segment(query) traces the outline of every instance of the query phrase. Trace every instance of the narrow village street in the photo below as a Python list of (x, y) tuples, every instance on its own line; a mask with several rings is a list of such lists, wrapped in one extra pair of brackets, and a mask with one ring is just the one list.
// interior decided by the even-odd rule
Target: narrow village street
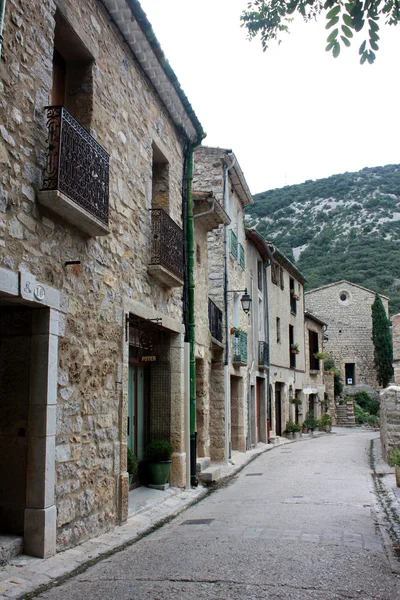
[(205, 598), (255, 598), (307, 600), (316, 599), (325, 600), (351, 598), (393, 600), (400, 598), (400, 580), (391, 572), (373, 509), (375, 501), (369, 461), (370, 441), (379, 434), (367, 431), (338, 429), (336, 434), (285, 445), (263, 455), (251, 463), (224, 487), (219, 489), (169, 523), (132, 546), (100, 562), (83, 573), (40, 595), (40, 599), (131, 600), (148, 599), (155, 600)]

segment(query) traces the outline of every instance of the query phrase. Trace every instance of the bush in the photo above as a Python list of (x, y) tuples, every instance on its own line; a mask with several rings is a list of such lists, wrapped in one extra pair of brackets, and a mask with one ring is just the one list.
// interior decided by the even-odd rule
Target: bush
[(380, 421), (378, 416), (374, 415), (369, 415), (367, 419), (368, 426), (369, 425), (375, 427), (379, 427), (379, 425)]
[(128, 448), (127, 453), (127, 470), (129, 474), (133, 475), (137, 473), (138, 469), (138, 461), (136, 456), (130, 448)]
[(400, 466), (400, 448), (394, 448), (392, 452), (392, 455), (389, 461), (388, 462), (389, 465), (393, 467), (394, 465)]
[(378, 415), (380, 410), (380, 401), (377, 399), (372, 397), (366, 392), (357, 392), (354, 396), (355, 402), (364, 410), (372, 415)]
[(295, 423), (292, 421), (288, 421), (286, 425), (285, 433), (292, 433), (301, 431), (302, 427), (302, 425)]
[(170, 460), (173, 452), (173, 447), (171, 443), (167, 440), (153, 440), (149, 445), (147, 449), (147, 458), (152, 462), (157, 462), (166, 461)]
[(304, 421), (303, 425), (311, 431), (315, 430), (318, 426), (318, 421), (315, 419), (313, 411), (311, 411), (306, 415), (306, 419)]
[(354, 410), (355, 416), (355, 420), (357, 424), (363, 424), (367, 422), (369, 415), (370, 417), (369, 413), (358, 406), (355, 406)]
[(325, 413), (321, 418), (319, 424), (322, 427), (332, 426), (332, 420), (331, 416), (327, 413)]

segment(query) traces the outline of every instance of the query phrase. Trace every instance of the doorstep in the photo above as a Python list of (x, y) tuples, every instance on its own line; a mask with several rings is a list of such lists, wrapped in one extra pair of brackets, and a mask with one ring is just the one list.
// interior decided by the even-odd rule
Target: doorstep
[[(124, 524), (115, 527), (107, 533), (102, 534), (68, 550), (59, 553), (48, 559), (44, 559), (23, 555), (16, 557), (0, 568), (0, 600), (21, 599), (27, 594), (40, 591), (56, 585), (104, 558), (134, 543), (205, 497), (210, 492), (207, 488), (200, 486), (192, 489), (169, 488), (163, 491), (142, 487), (132, 490), (129, 495), (129, 508), (128, 519)], [(228, 465), (214, 465), (220, 467), (218, 483), (224, 483), (260, 455), (282, 445), (295, 442), (282, 438), (276, 438), (275, 444), (260, 444), (245, 453), (233, 452)]]

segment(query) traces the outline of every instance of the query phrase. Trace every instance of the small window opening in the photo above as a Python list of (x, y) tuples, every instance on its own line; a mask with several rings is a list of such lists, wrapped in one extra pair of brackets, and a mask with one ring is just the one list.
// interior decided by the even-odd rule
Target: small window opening
[(152, 208), (159, 208), (164, 210), (169, 214), (169, 164), (166, 158), (153, 142), (153, 154), (152, 177)]
[(356, 381), (355, 380), (355, 363), (345, 363), (345, 377), (346, 385), (355, 385)]

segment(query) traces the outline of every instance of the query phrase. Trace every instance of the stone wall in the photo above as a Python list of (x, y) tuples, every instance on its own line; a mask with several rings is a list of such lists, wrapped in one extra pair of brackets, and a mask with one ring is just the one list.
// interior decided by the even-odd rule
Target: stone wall
[(398, 386), (400, 383), (400, 313), (391, 317), (392, 327), (393, 351), (393, 361), (394, 377), (394, 381)]
[(387, 462), (391, 457), (391, 455), (394, 448), (400, 449), (400, 387), (396, 386), (390, 386), (380, 392), (380, 432), (383, 454)]
[[(12, 270), (29, 272), (61, 292), (67, 317), (64, 337), (60, 338), (57, 411), (56, 469), (57, 473), (56, 498), (58, 517), (57, 549), (62, 550), (109, 528), (127, 515), (127, 496), (121, 500), (120, 478), (126, 471), (126, 453), (125, 438), (127, 377), (122, 368), (126, 361), (124, 321), (126, 301), (141, 303), (158, 316), (182, 323), (182, 289), (166, 288), (150, 277), (147, 268), (151, 247), (151, 227), (153, 144), (157, 145), (169, 162), (169, 209), (171, 217), (180, 225), (183, 152), (183, 140), (154, 91), (99, 1), (87, 0), (78, 3), (71, 0), (34, 0), (29, 3), (13, 0), (7, 4), (3, 51), (0, 67), (0, 265)], [(57, 6), (92, 57), (93, 110), (90, 119), (90, 132), (110, 155), (110, 235), (100, 238), (90, 238), (55, 214), (39, 206), (37, 198), (45, 163), (47, 134), (44, 107), (50, 103), (52, 80), (52, 64)], [(182, 417), (177, 408), (177, 450), (182, 452)], [(179, 378), (178, 403), (182, 401), (182, 382)], [(66, 261), (78, 261), (79, 265), (67, 266)], [(181, 467), (176, 481), (182, 482)], [(183, 368), (178, 357), (177, 369)], [(180, 343), (176, 352), (183, 353)]]
[[(374, 366), (374, 348), (372, 340), (372, 322), (371, 307), (375, 298), (375, 293), (352, 283), (344, 281), (319, 288), (306, 293), (306, 309), (328, 324), (327, 331), (328, 339), (325, 344), (325, 350), (335, 361), (336, 367), (341, 370), (342, 376), (345, 384), (345, 363), (355, 363), (356, 386), (366, 385), (375, 388), (379, 387), (377, 381)], [(388, 300), (381, 296), (384, 307), (388, 313)], [(354, 391), (354, 386), (347, 386), (347, 392)]]

